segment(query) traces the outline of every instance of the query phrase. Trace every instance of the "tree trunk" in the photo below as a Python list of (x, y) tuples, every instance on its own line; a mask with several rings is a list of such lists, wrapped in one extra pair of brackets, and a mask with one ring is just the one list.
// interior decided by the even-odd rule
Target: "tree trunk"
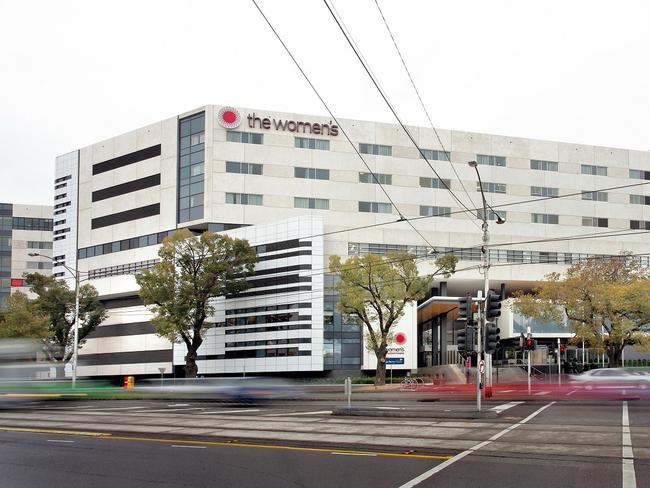
[(621, 359), (622, 347), (618, 345), (611, 345), (607, 346), (607, 352), (609, 367), (621, 367)]
[(184, 369), (186, 378), (196, 378), (198, 371), (198, 367), (196, 363), (197, 358), (197, 354), (196, 350), (189, 350), (189, 348), (185, 358), (185, 365)]
[(386, 364), (387, 346), (383, 343), (375, 352), (377, 360), (377, 364), (375, 382), (375, 386), (381, 386), (385, 385), (386, 379)]

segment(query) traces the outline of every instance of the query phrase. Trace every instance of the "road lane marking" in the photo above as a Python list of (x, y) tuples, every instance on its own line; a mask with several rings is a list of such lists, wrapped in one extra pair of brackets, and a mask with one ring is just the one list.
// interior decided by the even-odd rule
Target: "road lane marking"
[(330, 452), (330, 454), (335, 455), (357, 456), (377, 457), (377, 454), (371, 453), (358, 453), (338, 452)]
[(379, 407), (375, 407), (376, 409), (385, 410), (398, 410), (402, 409), (398, 407), (380, 406)]
[(135, 441), (159, 443), (173, 443), (177, 445), (194, 445), (215, 446), (271, 449), (275, 449), (291, 451), (325, 453), (331, 453), (335, 452), (342, 453), (375, 455), (379, 457), (397, 457), (401, 458), (434, 459), (447, 460), (453, 457), (450, 455), (442, 455), (406, 453), (398, 453), (378, 451), (360, 451), (344, 449), (316, 448), (266, 444), (241, 443), (236, 441), (229, 442), (171, 439), (154, 438), (123, 436), (110, 435), (99, 438), (109, 440), (116, 440)]
[(539, 395), (537, 396), (544, 395), (550, 394), (550, 391), (539, 391), (541, 392), (537, 392), (532, 395)]
[(454, 456), (417, 477), (400, 486), (399, 488), (411, 488), (419, 484), (439, 472), (458, 461), (484, 447), (520, 426), (526, 423), (533, 418), (555, 403), (555, 401), (553, 401), (540, 408), (522, 420), (491, 436), (488, 440), (481, 442), (470, 448)]
[(205, 410), (204, 408), (198, 407), (194, 407), (190, 408), (170, 408), (164, 409), (148, 410), (144, 410), (140, 412), (142, 413), (155, 413), (176, 412), (183, 412), (199, 410)]
[(183, 403), (179, 404), (174, 404), (166, 405), (169, 407), (186, 407), (190, 406), (190, 404), (186, 404)]
[(311, 415), (326, 414), (330, 414), (333, 412), (330, 410), (324, 410), (322, 411), (300, 412), (278, 413), (273, 414), (269, 414), (263, 415), (266, 417), (287, 416)]
[(185, 445), (171, 445), (172, 448), (182, 448), (201, 449), (205, 449), (208, 447), (204, 446)]
[(573, 390), (569, 392), (564, 396), (569, 396), (577, 392), (579, 390)]
[(624, 400), (623, 404), (622, 415), (622, 488), (637, 488), (634, 464), (634, 459), (629, 421), (628, 402)]
[(261, 410), (259, 409), (236, 409), (238, 410), (233, 410), (219, 411), (221, 410), (207, 411), (199, 412), (197, 413), (201, 415), (210, 414), (219, 414), (240, 413), (245, 413), (258, 412)]
[(506, 410), (514, 407), (523, 403), (525, 402), (521, 401), (514, 401), (508, 403), (496, 406), (491, 408), (492, 411), (495, 411), (499, 413)]
[(66, 440), (50, 439), (45, 440), (48, 442), (61, 443), (73, 443), (76, 441), (70, 440)]
[(108, 437), (112, 435), (109, 433), (96, 432), (80, 431), (72, 431), (53, 429), (26, 428), (12, 427), (0, 427), (0, 432), (13, 432), (36, 433), (46, 433), (51, 434), (72, 435), (82, 436), (99, 437)]

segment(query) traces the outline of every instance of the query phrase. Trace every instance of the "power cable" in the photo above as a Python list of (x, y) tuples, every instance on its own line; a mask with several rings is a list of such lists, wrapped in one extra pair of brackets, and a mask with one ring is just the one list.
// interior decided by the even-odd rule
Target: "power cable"
[(335, 116), (316, 88), (289, 49), (260, 7), (256, 0), (252, 1), (272, 31), (300, 72), (329, 114), (339, 127), (344, 136), (359, 157), (370, 174), (372, 174), (374, 180), (379, 186), (399, 215), (398, 221), (406, 221), (411, 227), (430, 247), (435, 248), (417, 228), (404, 216), (370, 167), (365, 160), (357, 147), (352, 141), (347, 132)]
[(451, 167), (456, 177), (468, 198), (472, 206), (476, 207), (476, 205), (473, 201), (450, 158), (450, 152), (446, 151), (445, 147), (437, 130), (420, 95), (419, 91), (407, 66), (404, 58), (398, 46), (395, 38), (390, 28), (382, 10), (377, 0), (374, 1), (386, 28), (409, 79), (416, 95), (440, 146), (446, 159)]

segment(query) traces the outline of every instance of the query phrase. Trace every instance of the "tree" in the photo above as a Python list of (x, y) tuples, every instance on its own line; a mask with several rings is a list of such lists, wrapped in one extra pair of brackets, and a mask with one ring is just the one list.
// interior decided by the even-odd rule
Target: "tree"
[(252, 273), (257, 259), (256, 251), (247, 241), (209, 232), (195, 236), (186, 228), (166, 238), (158, 253), (161, 259), (155, 266), (138, 274), (136, 278), (144, 304), (149, 307), (155, 315), (152, 321), (158, 335), (176, 343), (182, 342), (186, 345), (185, 368), (185, 377), (196, 377), (198, 370), (196, 363), (198, 350), (202, 343), (205, 330), (210, 326), (205, 320), (215, 312), (210, 302), (213, 298), (243, 291), (249, 286), (245, 278)]
[(330, 256), (330, 270), (341, 278), (336, 285), (339, 296), (337, 308), (346, 318), (360, 321), (366, 328), (366, 344), (369, 350), (373, 351), (377, 359), (375, 385), (384, 385), (386, 374), (386, 358), (388, 347), (392, 339), (392, 327), (403, 315), (404, 308), (407, 303), (423, 298), (429, 289), (432, 278), (437, 275), (448, 277), (455, 272), (457, 258), (452, 255), (441, 256), (435, 260), (436, 270), (432, 275), (419, 277), (415, 256), (407, 253), (391, 253), (383, 257), (371, 254), (351, 257), (343, 264), (339, 256)]
[(621, 351), (625, 345), (635, 345), (641, 348), (648, 348), (650, 344), (650, 337), (641, 330), (642, 326), (650, 322), (650, 276), (637, 259), (628, 253), (624, 253), (619, 256), (609, 259), (599, 259), (593, 258), (578, 262), (569, 267), (564, 278), (558, 272), (547, 275), (545, 281), (538, 284), (531, 293), (520, 292), (515, 295), (514, 308), (524, 315), (542, 320), (562, 323), (566, 322), (574, 330), (577, 340), (584, 340), (589, 346), (606, 349), (610, 366), (620, 364)]
[[(25, 281), (30, 287), (30, 291), (36, 294), (36, 299), (23, 301), (25, 308), (20, 313), (26, 314), (35, 313), (31, 324), (25, 324), (28, 329), (37, 327), (40, 320), (45, 320), (47, 324), (47, 333), (43, 339), (44, 350), (50, 361), (67, 362), (72, 358), (74, 344), (75, 310), (75, 291), (70, 289), (65, 281), (37, 273), (26, 273), (24, 277)], [(89, 284), (83, 284), (79, 290), (79, 315), (78, 346), (83, 346), (87, 337), (106, 317), (106, 311), (98, 298), (98, 294), (95, 288)]]
[(47, 317), (41, 314), (34, 301), (29, 299), (26, 294), (19, 291), (10, 295), (7, 300), (6, 308), (2, 313), (2, 317), (0, 317), (0, 339), (46, 339), (49, 334)]

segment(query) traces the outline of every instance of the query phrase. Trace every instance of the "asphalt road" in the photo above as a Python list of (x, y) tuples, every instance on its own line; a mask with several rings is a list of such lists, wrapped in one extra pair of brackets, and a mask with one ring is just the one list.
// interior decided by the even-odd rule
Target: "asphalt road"
[[(650, 475), (650, 401), (627, 401), (586, 402), (485, 402), (485, 409), (500, 409), (499, 419), (436, 419), (436, 412), (472, 409), (472, 402), (439, 402), (427, 404), (409, 401), (363, 402), (378, 409), (431, 409), (432, 419), (333, 417), (328, 413), (342, 402), (285, 402), (265, 407), (202, 403), (117, 401), (56, 403), (0, 412), (0, 485), (14, 488), (71, 486), (112, 487), (292, 486), (419, 487), (547, 487), (630, 488), (647, 486)], [(84, 435), (71, 434), (72, 429), (84, 431)]]

